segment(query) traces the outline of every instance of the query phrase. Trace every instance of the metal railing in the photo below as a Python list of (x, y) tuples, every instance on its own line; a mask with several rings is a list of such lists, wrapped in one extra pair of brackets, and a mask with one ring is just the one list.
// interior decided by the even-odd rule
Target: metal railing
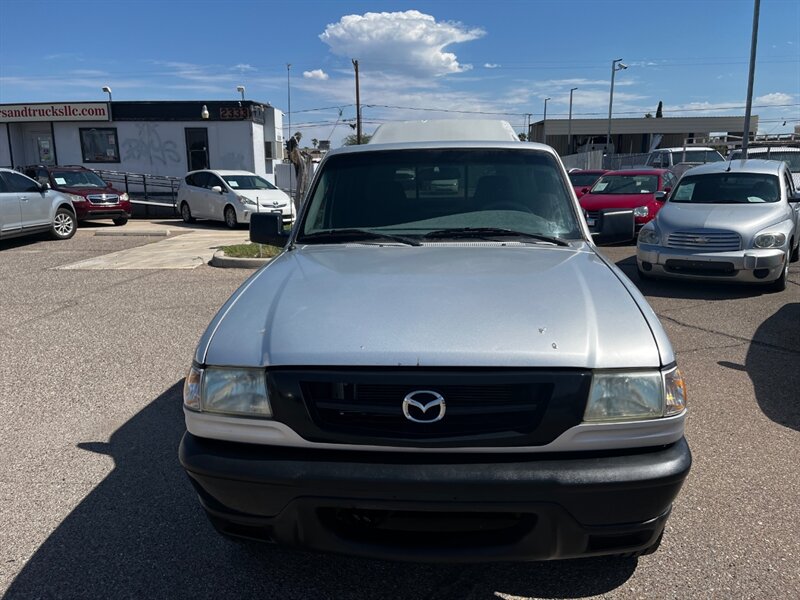
[(645, 166), (650, 153), (637, 153), (635, 154), (623, 154), (607, 155), (603, 157), (603, 168), (610, 170), (618, 170), (630, 168), (637, 168)]
[(112, 184), (119, 189), (123, 189), (130, 197), (132, 203), (175, 208), (177, 197), (177, 191), (181, 181), (180, 177), (113, 171), (96, 169), (95, 172), (105, 181)]

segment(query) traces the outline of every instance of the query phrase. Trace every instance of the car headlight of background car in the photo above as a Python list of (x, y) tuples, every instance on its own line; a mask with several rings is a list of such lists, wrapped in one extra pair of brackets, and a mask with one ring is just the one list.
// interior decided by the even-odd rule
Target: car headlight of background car
[(658, 245), (660, 240), (658, 234), (654, 228), (645, 226), (640, 231), (638, 237), (638, 242), (642, 244), (654, 245)]
[(70, 199), (73, 202), (85, 202), (86, 198), (83, 196), (75, 194), (67, 193), (69, 194), (66, 194)]
[(236, 196), (240, 203), (244, 205), (254, 205), (257, 203), (256, 202), (246, 197), (239, 195)]
[(187, 375), (184, 385), (184, 404), (189, 410), (235, 415), (262, 417), (271, 417), (272, 413), (266, 386), (266, 377), (264, 369), (232, 368), (200, 368), (193, 366)]
[(754, 239), (754, 246), (757, 248), (778, 248), (783, 246), (786, 241), (786, 235), (782, 233), (772, 231), (774, 232), (763, 232), (756, 235)]
[(129, 201), (129, 197), (128, 194), (123, 192), (119, 197), (119, 199), (121, 202), (125, 202)]
[(686, 407), (687, 394), (684, 381), (678, 369), (674, 368), (666, 371), (594, 372), (591, 389), (584, 415), (584, 422), (598, 422), (644, 420), (671, 416), (681, 413)]
[(633, 211), (634, 217), (647, 217), (649, 214), (649, 207), (647, 206), (640, 206), (635, 208), (634, 209)]

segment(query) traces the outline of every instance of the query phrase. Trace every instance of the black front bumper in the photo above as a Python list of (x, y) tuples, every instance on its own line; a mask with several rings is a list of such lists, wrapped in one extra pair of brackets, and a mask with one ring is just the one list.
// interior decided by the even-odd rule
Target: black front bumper
[(673, 503), (691, 466), (691, 455), (685, 440), (657, 449), (590, 455), (532, 455), (353, 452), (281, 448), (206, 440), (186, 433), (180, 445), (179, 456), (212, 523), (224, 534), (272, 541), (303, 548), (384, 559), (434, 561), (536, 560), (634, 552), (651, 547), (661, 534)]

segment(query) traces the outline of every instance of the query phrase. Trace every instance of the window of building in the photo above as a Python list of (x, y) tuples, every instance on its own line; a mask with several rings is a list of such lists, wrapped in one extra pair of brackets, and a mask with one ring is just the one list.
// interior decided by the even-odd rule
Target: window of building
[(120, 163), (119, 151), (116, 128), (80, 128), (80, 134), (83, 162), (92, 163)]

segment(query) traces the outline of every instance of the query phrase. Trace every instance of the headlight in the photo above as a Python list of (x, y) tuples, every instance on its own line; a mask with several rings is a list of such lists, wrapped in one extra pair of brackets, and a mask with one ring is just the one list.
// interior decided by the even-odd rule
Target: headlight
[(758, 248), (775, 248), (783, 246), (786, 240), (785, 234), (775, 232), (771, 233), (767, 232), (768, 233), (761, 233), (756, 236), (754, 240), (754, 246)]
[(248, 205), (254, 205), (257, 203), (256, 202), (250, 199), (243, 196), (237, 195), (237, 199), (239, 200), (241, 204)]
[(633, 212), (635, 218), (636, 217), (647, 217), (649, 214), (649, 210), (648, 206), (640, 206), (635, 208)]
[(676, 368), (664, 373), (665, 395), (664, 416), (670, 416), (682, 412), (686, 407), (687, 393), (685, 383), (679, 369)]
[(76, 202), (85, 202), (86, 198), (80, 195), (74, 194), (66, 194), (70, 199), (71, 201)]
[(184, 405), (191, 410), (226, 414), (265, 417), (270, 417), (272, 414), (266, 387), (266, 377), (263, 369), (210, 368), (203, 370), (193, 366), (187, 375), (184, 387)]
[(589, 400), (584, 415), (584, 422), (595, 422), (641, 420), (654, 419), (678, 414), (685, 409), (687, 396), (685, 385), (679, 370), (675, 368), (665, 372), (658, 371), (622, 372), (596, 372), (593, 377)]
[(119, 200), (123, 202), (125, 202), (129, 201), (129, 197), (127, 193), (123, 193), (119, 196)]
[(659, 236), (655, 230), (656, 229), (644, 227), (640, 230), (638, 238), (638, 242), (642, 244), (654, 245), (658, 245), (659, 241)]

